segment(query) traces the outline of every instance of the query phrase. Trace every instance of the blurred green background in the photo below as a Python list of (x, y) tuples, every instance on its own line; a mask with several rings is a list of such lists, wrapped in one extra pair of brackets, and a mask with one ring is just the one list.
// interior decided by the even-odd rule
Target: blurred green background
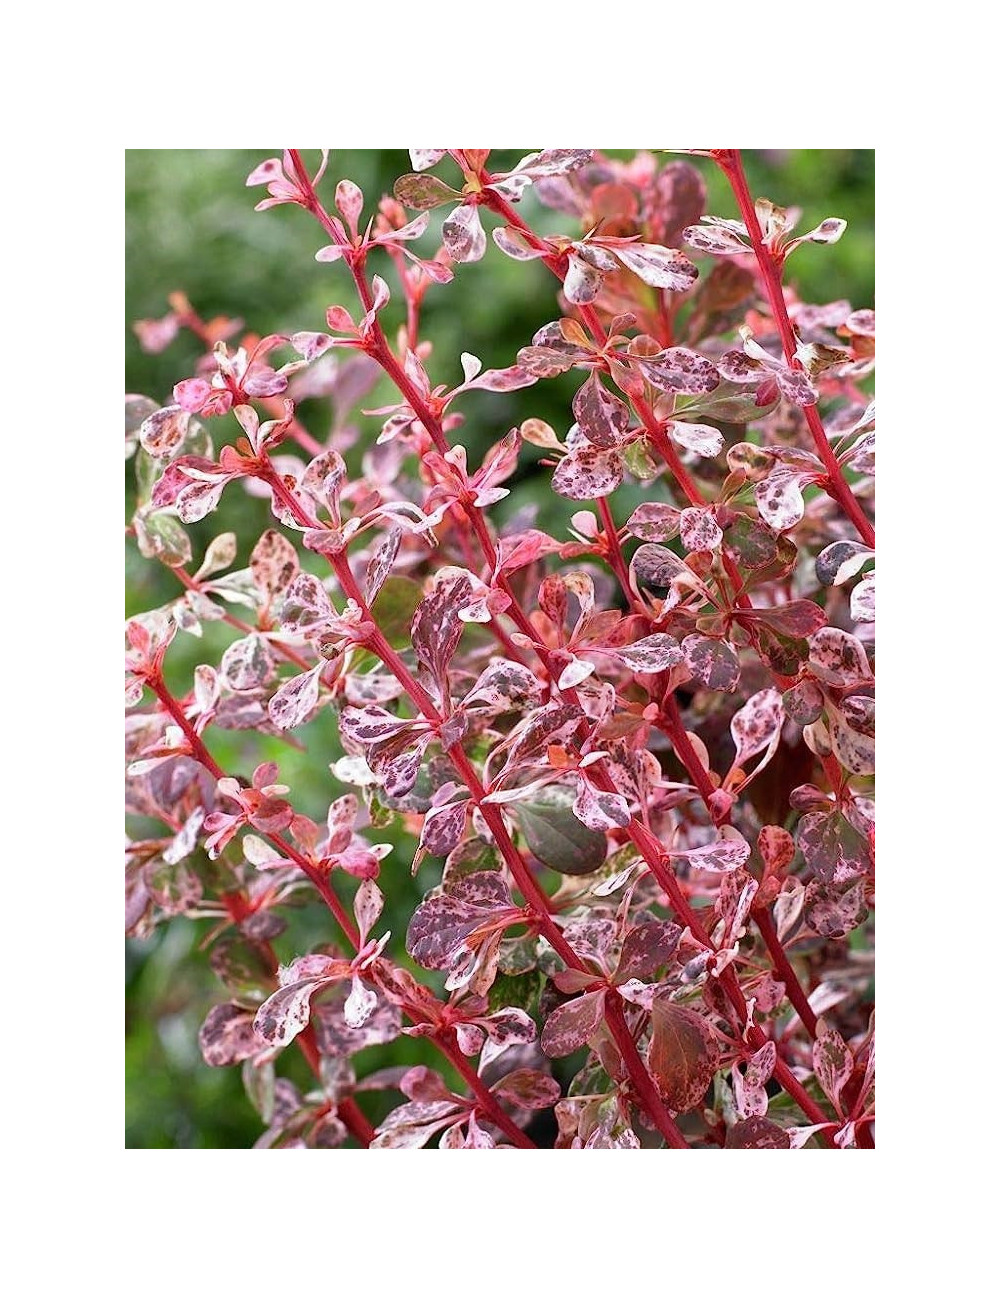
[[(314, 261), (323, 233), (302, 210), (289, 205), (259, 214), (252, 210), (265, 191), (245, 188), (246, 175), (264, 158), (280, 150), (128, 151), (126, 155), (126, 391), (167, 401), (174, 383), (192, 374), (201, 348), (185, 334), (160, 355), (143, 354), (131, 327), (135, 319), (162, 317), (169, 292), (183, 290), (204, 320), (218, 314), (239, 317), (258, 334), (323, 329), (326, 306), (338, 302), (353, 308), (353, 291), (343, 267)], [(126, 943), (126, 1145), (132, 1147), (247, 1147), (263, 1128), (244, 1095), (238, 1069), (211, 1069), (202, 1062), (196, 1039), (201, 1020), (224, 993), (199, 947), (209, 923), (176, 918), (147, 940)], [(866, 150), (751, 151), (743, 156), (752, 192), (803, 210), (800, 231), (831, 215), (849, 220), (841, 243), (827, 248), (806, 245), (789, 263), (787, 280), (810, 302), (848, 298), (856, 308), (874, 303), (874, 152)], [(428, 367), (433, 382), (461, 383), (460, 352), (472, 351), (489, 367), (508, 365), (539, 326), (559, 316), (552, 276), (538, 263), (514, 263), (490, 244), (483, 262), (460, 266), (451, 285), (431, 288), (424, 303), (422, 335), (435, 343)], [(335, 721), (328, 711), (295, 734), (306, 750), (239, 732), (211, 731), (210, 745), (225, 769), (246, 774), (264, 758), (275, 758), (300, 810), (321, 821), (337, 789), (327, 765), (338, 753)], [(564, 434), (575, 380), (563, 377), (514, 394), (472, 394), (461, 404), (468, 423), (458, 434), (475, 466), (487, 446), (529, 415), (540, 416)], [(337, 180), (348, 176), (365, 190), (367, 213), (410, 166), (405, 150), (333, 151), (323, 191), (329, 200)], [(390, 827), (376, 838), (398, 843), (382, 870), (392, 889), (385, 921), (400, 938), (415, 903), (439, 878), (440, 864), (426, 863), (414, 881), (408, 876), (414, 841)], [(253, 542), (272, 522), (263, 503), (231, 489), (218, 512), (191, 529), (196, 567), (210, 538), (229, 528), (241, 539), (237, 567), (245, 565)], [(131, 538), (126, 546), (126, 614), (151, 609), (180, 595), (177, 579), (155, 562), (141, 559)], [(235, 634), (219, 623), (207, 625), (202, 640), (180, 634), (168, 653), (168, 681), (183, 694), (196, 663), (215, 662)], [(575, 507), (553, 499), (529, 461), (498, 513), (502, 517), (529, 502), (542, 506), (539, 526), (557, 530)], [(329, 937), (321, 907), (306, 907), (275, 945), (283, 961)], [(441, 1064), (421, 1041), (405, 1039), (361, 1053), (362, 1070), (403, 1062)], [(540, 206), (529, 190), (521, 206), (527, 220), (543, 233), (572, 233), (573, 219)], [(694, 159), (708, 183), (710, 213), (736, 216), (728, 186), (707, 159)], [(320, 402), (305, 402), (299, 412), (322, 442), (330, 425)], [(622, 519), (639, 499), (639, 487), (616, 493), (616, 512)], [(445, 209), (431, 215), (435, 225), (419, 242), (419, 252), (430, 256)], [(494, 172), (513, 166), (528, 149), (491, 154)], [(279, 1069), (305, 1084), (295, 1052), (279, 1059)], [(395, 1094), (382, 1101), (364, 1094), (362, 1104), (376, 1122)], [(126, 516), (130, 519), (136, 495), (131, 461), (126, 469)], [(394, 301), (381, 317), (391, 339), (401, 318)], [(381, 384), (361, 406), (393, 401), (393, 390)], [(379, 420), (358, 416), (361, 431), (375, 433)], [(157, 833), (152, 824), (135, 823), (134, 834)], [(435, 170), (452, 182), (447, 160)]]

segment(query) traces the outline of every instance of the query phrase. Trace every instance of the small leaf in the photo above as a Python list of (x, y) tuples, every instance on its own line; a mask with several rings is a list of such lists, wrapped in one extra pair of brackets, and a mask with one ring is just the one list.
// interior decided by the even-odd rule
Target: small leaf
[(595, 1034), (603, 1019), (605, 989), (600, 989), (581, 996), (556, 1008), (546, 1022), (540, 1041), (541, 1050), (551, 1058), (567, 1056), (587, 1043)]

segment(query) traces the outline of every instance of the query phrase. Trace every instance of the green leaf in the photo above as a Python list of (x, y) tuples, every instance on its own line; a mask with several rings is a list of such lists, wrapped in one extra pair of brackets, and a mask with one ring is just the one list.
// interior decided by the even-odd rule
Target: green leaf
[(421, 585), (410, 578), (399, 576), (391, 576), (385, 581), (371, 609), (376, 621), (383, 634), (394, 649), (405, 649), (411, 646), (411, 625), (415, 611), (423, 596)]
[(541, 791), (531, 800), (512, 804), (507, 807), (515, 817), (530, 850), (542, 863), (565, 875), (589, 875), (603, 865), (607, 850), (605, 833), (591, 830), (576, 818), (572, 810), (574, 793), (564, 787), (550, 786)]

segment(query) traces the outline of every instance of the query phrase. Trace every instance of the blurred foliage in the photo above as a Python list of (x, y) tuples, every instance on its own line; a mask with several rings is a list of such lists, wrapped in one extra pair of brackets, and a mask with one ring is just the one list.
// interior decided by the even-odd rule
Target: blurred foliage
[[(185, 333), (159, 356), (142, 353), (131, 327), (134, 320), (163, 316), (170, 291), (183, 290), (200, 316), (233, 315), (258, 334), (323, 329), (327, 305), (352, 305), (352, 291), (342, 266), (316, 264), (313, 253), (326, 241), (303, 210), (289, 206), (258, 214), (252, 210), (264, 191), (245, 189), (245, 177), (272, 150), (136, 151), (126, 155), (126, 390), (166, 401), (175, 382), (192, 374), (201, 348)], [(147, 940), (126, 944), (126, 1144), (131, 1147), (248, 1147), (263, 1129), (242, 1090), (239, 1070), (206, 1068), (197, 1045), (197, 1028), (223, 991), (200, 947), (210, 925), (177, 919)], [(849, 230), (838, 245), (805, 247), (790, 261), (787, 278), (804, 299), (821, 303), (846, 296), (857, 308), (874, 304), (874, 152), (853, 150), (748, 152), (744, 158), (751, 191), (802, 210), (803, 231), (830, 215), (847, 218)], [(509, 365), (537, 328), (559, 315), (552, 277), (539, 262), (514, 263), (490, 245), (482, 263), (459, 266), (454, 283), (428, 292), (421, 333), (435, 344), (428, 365), (433, 382), (461, 382), (460, 352), (472, 351), (489, 367)], [(226, 771), (248, 775), (257, 761), (276, 760), (300, 810), (320, 821), (337, 791), (328, 766), (340, 753), (334, 715), (328, 710), (290, 739), (270, 739), (238, 732), (212, 731), (212, 749)], [(460, 435), (475, 466), (486, 448), (529, 414), (543, 418), (564, 434), (575, 381), (571, 374), (514, 394), (470, 393), (462, 408), (468, 422)], [(400, 936), (421, 894), (437, 883), (439, 865), (430, 859), (412, 881), (408, 872), (416, 840), (401, 816), (395, 815), (376, 837), (395, 846), (382, 868), (387, 905), (382, 922)], [(241, 541), (236, 567), (245, 565), (256, 538), (273, 522), (265, 502), (236, 489), (226, 493), (219, 511), (191, 529), (196, 565), (211, 538), (232, 529)], [(369, 212), (410, 164), (403, 150), (333, 152), (325, 186), (349, 176), (364, 189)], [(539, 453), (530, 453), (496, 515), (501, 519), (530, 503), (539, 509), (539, 525), (558, 533), (575, 507), (550, 493), (546, 475), (531, 472)], [(131, 539), (126, 547), (126, 614), (151, 609), (179, 596), (181, 589), (170, 572), (140, 557)], [(167, 679), (179, 693), (187, 692), (196, 663), (217, 661), (234, 634), (225, 624), (206, 624), (202, 639), (180, 635), (167, 658)], [(403, 1063), (442, 1063), (425, 1041), (403, 1038), (360, 1055), (362, 1071)], [(275, 945), (284, 961), (329, 936), (323, 908), (309, 906)], [(709, 189), (708, 211), (730, 217), (736, 211), (725, 181), (708, 160), (698, 159)], [(541, 207), (529, 191), (522, 205), (527, 218), (541, 233), (567, 233), (569, 218)], [(375, 1122), (390, 1107), (393, 1094), (361, 1094), (361, 1105)], [(304, 1087), (309, 1079), (296, 1052), (287, 1051), (279, 1067)], [(644, 495), (635, 485), (616, 494), (616, 512), (623, 518)], [(321, 441), (327, 433), (315, 403), (305, 403), (299, 413)], [(491, 158), (495, 171), (512, 166), (527, 151), (498, 150)], [(394, 390), (382, 382), (364, 406), (393, 401)], [(445, 212), (438, 211), (420, 249), (431, 250)], [(126, 471), (126, 512), (130, 519), (135, 491), (131, 462)], [(393, 302), (382, 317), (391, 338), (401, 316)], [(362, 432), (374, 436), (380, 421), (359, 415)]]

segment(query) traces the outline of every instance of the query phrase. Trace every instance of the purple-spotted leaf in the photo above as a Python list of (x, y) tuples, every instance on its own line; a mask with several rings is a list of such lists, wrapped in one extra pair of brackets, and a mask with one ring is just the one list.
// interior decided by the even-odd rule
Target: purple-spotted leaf
[(840, 810), (827, 813), (813, 812), (803, 816), (797, 829), (796, 840), (808, 866), (819, 880), (828, 885), (846, 883), (867, 875), (872, 869), (871, 851), (868, 836), (860, 832)]
[(522, 1068), (505, 1075), (493, 1088), (494, 1095), (524, 1109), (544, 1109), (554, 1105), (561, 1098), (561, 1090), (557, 1081), (550, 1076), (533, 1069)]
[(373, 552), (366, 569), (365, 586), (365, 598), (370, 608), (390, 573), (399, 550), (402, 537), (402, 529), (395, 525), (388, 532)]
[(864, 697), (851, 697), (855, 702), (851, 705), (846, 699), (838, 709), (832, 702), (827, 701), (827, 717), (829, 738), (835, 755), (841, 764), (849, 771), (859, 775), (872, 775), (875, 771), (874, 702)]
[(643, 375), (656, 388), (667, 393), (696, 394), (712, 392), (720, 383), (720, 375), (715, 365), (705, 357), (687, 348), (675, 347), (666, 350), (652, 357), (638, 357), (638, 365)]
[(865, 648), (858, 639), (836, 627), (825, 627), (810, 638), (809, 666), (813, 676), (830, 685), (845, 688), (855, 687), (871, 681), (872, 675)]
[(698, 276), (698, 272), (694, 265), (678, 250), (645, 243), (623, 243), (615, 247), (614, 252), (619, 261), (647, 284), (657, 288), (681, 292), (691, 288)]
[(717, 456), (725, 445), (723, 436), (717, 429), (709, 425), (679, 421), (672, 421), (669, 428), (669, 433), (672, 439), (683, 447), (694, 452), (701, 457), (710, 458)]
[(598, 832), (627, 827), (631, 820), (627, 799), (621, 794), (602, 791), (590, 784), (584, 775), (580, 774), (578, 793), (572, 806), (574, 815), (590, 830)]
[(254, 1013), (234, 1003), (226, 1003), (215, 1007), (210, 1011), (199, 1033), (199, 1045), (204, 1059), (209, 1066), (225, 1066), (234, 1064), (268, 1051), (270, 1044), (259, 1037), (254, 1028)]
[(871, 573), (862, 579), (852, 591), (850, 604), (851, 616), (859, 623), (875, 621), (875, 574)]
[(748, 860), (752, 848), (737, 832), (732, 831), (731, 835), (718, 839), (714, 843), (678, 853), (671, 853), (671, 858), (683, 858), (693, 869), (721, 872), (737, 871)]
[(255, 633), (231, 644), (223, 654), (220, 665), (222, 675), (227, 685), (235, 691), (250, 691), (266, 685), (274, 674), (274, 661), (267, 642)]
[(279, 729), (286, 730), (296, 727), (308, 719), (315, 709), (319, 699), (320, 674), (324, 665), (321, 664), (308, 672), (297, 676), (285, 682), (268, 702), (268, 713), (271, 720)]
[(567, 264), (567, 272), (564, 279), (563, 288), (566, 298), (575, 305), (584, 306), (593, 302), (597, 297), (601, 289), (603, 281), (602, 272), (578, 256), (570, 254)]
[(620, 984), (630, 979), (647, 979), (670, 962), (678, 945), (682, 932), (680, 927), (672, 922), (653, 921), (641, 923), (629, 930), (624, 940), (615, 979), (616, 984)]
[(816, 721), (821, 714), (824, 706), (824, 696), (814, 682), (806, 679), (782, 694), (783, 705), (788, 717), (798, 725), (804, 726)]
[(724, 224), (711, 217), (706, 216), (701, 219), (705, 224), (688, 226), (683, 233), (683, 241), (697, 251), (718, 256), (723, 256), (747, 253), (752, 251), (746, 229), (742, 223), (730, 222)]
[(759, 771), (773, 754), (780, 739), (781, 728), (784, 721), (784, 713), (780, 693), (771, 687), (754, 694), (732, 718), (730, 729), (737, 751), (733, 766), (742, 768), (748, 759), (765, 750), (765, 757), (757, 769)]
[(517, 737), (509, 751), (508, 768), (545, 753), (550, 745), (559, 744), (572, 736), (586, 716), (577, 704), (554, 704), (534, 714), (526, 724), (520, 724), (517, 730)]
[(621, 485), (624, 477), (624, 465), (617, 451), (581, 448), (564, 457), (554, 471), (552, 485), (555, 492), (572, 500), (595, 500), (609, 495)]
[(745, 1075), (738, 1064), (734, 1064), (732, 1073), (734, 1098), (737, 1112), (741, 1119), (766, 1116), (768, 1107), (766, 1085), (772, 1074), (777, 1060), (777, 1050), (774, 1042), (766, 1042), (746, 1063)]
[(777, 1124), (762, 1118), (753, 1117), (736, 1122), (727, 1132), (725, 1142), (725, 1149), (791, 1149), (791, 1140), (788, 1133)]
[(684, 656), (680, 646), (674, 638), (664, 633), (655, 633), (633, 642), (629, 645), (614, 649), (614, 654), (635, 673), (656, 673), (664, 671), (682, 662)]
[(529, 1014), (518, 1007), (506, 1006), (488, 1016), (480, 1018), (476, 1021), (486, 1032), (489, 1039), (495, 1046), (504, 1047), (517, 1043), (525, 1044), (534, 1042), (538, 1035), (537, 1026)]
[(436, 573), (431, 589), (416, 608), (411, 626), (412, 644), (420, 660), (443, 689), (447, 678), (447, 667), (456, 650), (465, 626), (460, 615), (473, 596), (473, 577), (464, 569), (446, 566)]
[(317, 999), (312, 1012), (318, 1050), (324, 1056), (345, 1057), (370, 1046), (394, 1041), (400, 1034), (402, 1025), (400, 1008), (383, 997), (379, 997), (377, 1005), (360, 1027), (352, 1028), (345, 1019), (345, 1007), (349, 990), (345, 983), (334, 989), (332, 995), (326, 994)]
[(323, 629), (335, 614), (329, 596), (319, 579), (310, 573), (300, 572), (293, 580), (287, 590), (280, 617), (281, 627), (285, 633), (306, 635)]
[(680, 1113), (693, 1108), (701, 1102), (718, 1066), (720, 1054), (720, 1042), (710, 1023), (693, 1010), (658, 997), (652, 1004), (652, 1033), (648, 1054), (648, 1068), (666, 1105), (674, 1112)]
[(518, 915), (505, 882), (498, 873), (486, 871), (457, 878), (449, 883), (447, 891), (427, 899), (416, 910), (407, 929), (406, 949), (417, 962), (429, 969), (448, 969), (457, 950), (469, 940), (479, 928), (497, 922), (508, 913), (513, 924)]
[(689, 507), (682, 510), (680, 517), (680, 534), (683, 545), (689, 552), (708, 551), (716, 549), (723, 541), (723, 531), (719, 526), (712, 508)]
[(460, 194), (437, 177), (430, 175), (420, 175), (411, 173), (400, 177), (393, 186), (395, 198), (407, 207), (422, 211), (432, 209), (460, 198)]
[(461, 205), (453, 210), (444, 223), (442, 230), (442, 240), (449, 255), (457, 262), (474, 262), (482, 259), (486, 250), (486, 236), (480, 220), (478, 206), (474, 205)]
[(629, 420), (629, 409), (623, 402), (605, 389), (594, 370), (575, 395), (572, 404), (573, 413), (583, 435), (597, 447), (606, 449), (617, 446), (628, 428)]
[(815, 473), (798, 471), (784, 467), (779, 467), (771, 472), (765, 481), (755, 487), (755, 499), (762, 518), (774, 529), (779, 532), (789, 529), (801, 520), (805, 512), (805, 502), (802, 492), (803, 486), (819, 478)]
[(684, 658), (693, 675), (710, 689), (731, 692), (735, 690), (740, 678), (740, 667), (738, 655), (728, 642), (712, 639), (692, 633), (685, 638), (681, 645)]
[(178, 405), (172, 405), (155, 411), (144, 420), (139, 428), (138, 436), (141, 447), (151, 456), (160, 460), (168, 459), (182, 447), (186, 439), (192, 414)]
[(349, 706), (343, 709), (340, 716), (340, 730), (345, 738), (364, 746), (371, 746), (388, 740), (414, 728), (414, 720), (398, 717), (377, 706), (369, 705), (362, 708)]
[(441, 160), (448, 151), (444, 149), (410, 148), (409, 153), (411, 164), (417, 172), (422, 172), (431, 167)]
[(260, 1007), (253, 1022), (254, 1028), (261, 1038), (274, 1047), (286, 1047), (308, 1025), (311, 1012), (311, 999), (316, 992), (334, 982), (334, 977), (322, 977), (300, 980), (279, 989)]
[(874, 552), (863, 544), (846, 540), (835, 542), (824, 548), (816, 558), (815, 566), (818, 581), (827, 586), (840, 585), (858, 573), (867, 561), (874, 558)]
[(434, 1134), (449, 1126), (461, 1112), (458, 1101), (443, 1099), (429, 1102), (410, 1101), (390, 1112), (375, 1129), (375, 1136), (370, 1144), (371, 1149), (415, 1149), (423, 1147)]
[(814, 879), (806, 887), (804, 905), (806, 921), (815, 932), (827, 938), (840, 939), (866, 921), (869, 911), (865, 896), (865, 882), (861, 878), (852, 883), (833, 885)]
[(635, 537), (647, 542), (662, 542), (667, 541), (678, 535), (680, 524), (680, 510), (665, 503), (653, 502), (646, 502), (637, 507), (627, 521), (625, 527)]
[(813, 1067), (818, 1081), (826, 1097), (830, 1100), (838, 1114), (842, 1114), (841, 1105), (841, 1092), (853, 1073), (854, 1061), (853, 1055), (838, 1032), (825, 1019), (818, 1020), (816, 1040), (813, 1045)]
[(581, 996), (556, 1008), (550, 1015), (543, 1030), (540, 1043), (543, 1053), (552, 1058), (567, 1056), (587, 1043), (595, 1034), (603, 1019), (605, 989), (601, 989)]
[(274, 530), (268, 530), (261, 537), (250, 555), (250, 569), (255, 585), (262, 598), (264, 607), (268, 608), (273, 600), (288, 588), (299, 570), (298, 556), (292, 544), (281, 534)]
[(524, 665), (508, 659), (496, 659), (481, 674), (471, 691), (467, 694), (463, 703), (467, 709), (474, 706), (477, 712), (503, 712), (515, 707), (537, 704), (542, 694), (542, 685), (531, 671)]
[(420, 847), (433, 856), (446, 857), (458, 846), (464, 834), (468, 804), (467, 799), (430, 810), (425, 817), (420, 836)]

